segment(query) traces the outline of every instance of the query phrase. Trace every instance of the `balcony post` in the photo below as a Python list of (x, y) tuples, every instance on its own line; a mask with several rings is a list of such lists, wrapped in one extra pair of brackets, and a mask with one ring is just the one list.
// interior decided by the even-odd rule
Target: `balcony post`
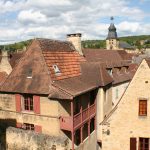
[(90, 119), (88, 122), (88, 136), (90, 136)]
[(90, 109), (90, 102), (88, 102), (88, 119), (90, 119), (90, 111), (89, 113)]
[(80, 119), (81, 122), (79, 123), (83, 123), (83, 110), (81, 100), (80, 103), (80, 108), (81, 120)]
[(73, 110), (74, 112), (73, 103), (73, 99), (71, 102), (71, 110), (72, 124), (71, 130), (72, 138), (72, 150), (74, 150), (74, 114)]
[(83, 143), (83, 126), (81, 126), (80, 131), (80, 135), (81, 143)]
[(72, 150), (74, 150), (74, 131), (71, 132), (72, 136)]

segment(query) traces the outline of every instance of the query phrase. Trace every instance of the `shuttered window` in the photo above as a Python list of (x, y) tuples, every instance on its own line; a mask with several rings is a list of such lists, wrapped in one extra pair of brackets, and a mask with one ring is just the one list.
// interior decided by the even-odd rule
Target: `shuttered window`
[(139, 138), (139, 150), (150, 150), (149, 145), (149, 138)]
[(139, 116), (147, 116), (147, 100), (139, 100)]
[(24, 106), (24, 110), (31, 111), (33, 111), (33, 96), (31, 95), (25, 95), (23, 96)]
[(34, 130), (35, 129), (34, 124), (24, 123), (23, 125), (23, 129), (28, 130)]
[(27, 111), (31, 111), (35, 113), (36, 114), (40, 114), (40, 96), (35, 95), (33, 96), (34, 95), (25, 94), (23, 95), (17, 94), (15, 95), (16, 103), (16, 112), (21, 112), (23, 110)]

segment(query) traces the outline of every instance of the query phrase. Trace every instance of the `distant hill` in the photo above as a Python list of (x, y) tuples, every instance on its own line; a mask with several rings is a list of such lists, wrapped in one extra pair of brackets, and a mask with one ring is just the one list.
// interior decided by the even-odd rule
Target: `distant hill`
[[(139, 36), (133, 36), (119, 37), (120, 42), (121, 41), (125, 41), (131, 45), (132, 46), (136, 46), (138, 48), (146, 47), (150, 47), (150, 35), (141, 35)], [(104, 40), (85, 40), (87, 41), (82, 41), (82, 46), (85, 48), (106, 48), (106, 41)], [(143, 45), (140, 44), (141, 39), (142, 40), (145, 41)]]
[[(134, 46), (138, 47), (136, 48), (149, 47), (150, 49), (150, 35), (141, 35), (139, 36), (133, 36), (119, 37), (120, 42), (121, 41), (125, 41), (131, 45)], [(86, 41), (82, 41), (82, 47), (85, 48), (106, 48), (106, 41), (104, 40), (84, 40)], [(5, 45), (5, 49), (9, 51), (16, 51), (18, 49), (23, 49), (24, 46), (28, 46), (31, 41), (32, 40), (26, 40), (28, 41), (24, 41), (8, 45)], [(143, 46), (142, 44), (141, 46), (141, 42), (139, 41), (143, 40), (144, 42)], [(0, 49), (3, 49), (4, 45), (0, 45)]]
[(0, 49), (3, 49), (4, 47), (5, 46), (5, 49), (9, 51), (14, 52), (14, 51), (23, 49), (23, 48), (28, 46), (31, 41), (32, 40), (26, 40), (28, 41), (23, 41), (16, 43), (7, 45), (0, 45)]

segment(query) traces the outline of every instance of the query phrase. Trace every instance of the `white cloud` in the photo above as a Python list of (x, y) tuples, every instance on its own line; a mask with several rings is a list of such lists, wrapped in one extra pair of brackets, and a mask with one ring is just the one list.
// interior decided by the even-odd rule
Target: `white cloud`
[(28, 24), (32, 23), (30, 24), (35, 23), (35, 24), (42, 23), (46, 23), (47, 19), (46, 16), (39, 11), (27, 10), (23, 10), (25, 11), (21, 11), (18, 16), (18, 21), (22, 22), (23, 23), (27, 24), (30, 23)]
[(107, 29), (109, 24), (103, 22), (103, 18), (107, 17), (109, 21), (109, 16), (113, 16), (117, 18), (123, 18), (127, 20), (122, 21), (116, 25), (118, 30), (118, 35), (121, 36), (125, 35), (148, 34), (149, 30), (149, 23), (145, 24), (142, 20), (147, 15), (139, 8), (134, 6), (130, 6), (130, 1), (122, 0), (104, 0), (106, 1), (100, 0), (56, 0), (58, 1), (50, 0), (0, 0), (0, 10), (1, 8), (0, 15), (3, 16), (6, 12), (12, 13), (18, 11), (17, 16), (13, 21), (9, 22), (8, 18), (7, 18), (1, 22), (5, 22), (5, 27), (0, 23), (0, 39), (5, 39), (11, 42), (12, 39), (17, 41), (19, 40), (31, 38), (36, 37), (42, 37), (60, 39), (65, 39), (65, 35), (68, 33), (79, 32), (83, 33), (83, 39), (105, 39), (107, 35)]

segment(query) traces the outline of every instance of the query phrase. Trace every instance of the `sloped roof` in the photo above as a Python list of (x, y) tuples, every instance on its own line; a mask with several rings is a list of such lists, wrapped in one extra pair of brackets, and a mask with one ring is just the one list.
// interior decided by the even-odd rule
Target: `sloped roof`
[(87, 61), (92, 62), (116, 62), (121, 61), (123, 60), (120, 55), (119, 55), (117, 51), (112, 50), (100, 49), (83, 49), (83, 53)]
[(69, 42), (65, 41), (53, 40), (41, 38), (37, 38), (39, 39), (35, 39), (39, 42), (41, 50), (48, 51), (54, 51), (52, 52), (58, 51), (62, 51), (60, 52), (65, 51), (75, 51), (75, 47)]
[(135, 48), (128, 43), (124, 41), (119, 41), (119, 47), (125, 49), (133, 49)]
[[(51, 78), (53, 79), (51, 80), (57, 80), (73, 77), (81, 75), (80, 62), (81, 60), (82, 62), (82, 59), (80, 55), (75, 51), (71, 52), (73, 51), (54, 51), (56, 52), (43, 51), (43, 54), (46, 61), (46, 63), (49, 69)], [(56, 67), (59, 69), (60, 73), (56, 73), (54, 70), (54, 65), (58, 65)]]
[(111, 23), (108, 29), (109, 31), (108, 30), (108, 35), (106, 39), (117, 39), (117, 34), (115, 25), (112, 23)]
[(14, 68), (17, 63), (18, 63), (20, 58), (23, 56), (24, 52), (20, 52), (18, 53), (14, 53), (10, 54), (10, 61), (9, 61), (12, 68)]
[(2, 84), (4, 82), (8, 75), (6, 72), (0, 72), (0, 84)]
[[(101, 86), (104, 86), (113, 82), (114, 80), (107, 72), (106, 68), (117, 66), (124, 66), (128, 65), (123, 63), (121, 57), (116, 51), (102, 50), (84, 50), (85, 58), (81, 56), (75, 51), (73, 46), (71, 46), (71, 43), (65, 42), (56, 41), (52, 42), (52, 40), (42, 39), (35, 39), (31, 44), (28, 49), (21, 58), (18, 63), (13, 69), (13, 70), (6, 80), (1, 88), (1, 91), (6, 92), (21, 93), (44, 94), (49, 95), (50, 98), (65, 99), (71, 99), (74, 97), (83, 93)], [(60, 73), (56, 74), (54, 71), (53, 65), (57, 65), (59, 69)]]
[(48, 94), (50, 89), (49, 85), (51, 82), (50, 77), (48, 73), (48, 69), (47, 69), (45, 61), (44, 61), (42, 53), (40, 48), (38, 45), (37, 41), (33, 41), (33, 42), (29, 48), (25, 53), (18, 63), (13, 69), (9, 76), (8, 77), (5, 81), (1, 88), (1, 91), (6, 92), (21, 93), (25, 93)]
[(80, 94), (91, 90), (101, 86), (104, 86), (113, 82), (113, 80), (109, 75), (106, 70), (106, 69), (101, 66), (100, 63), (90, 63), (84, 62), (86, 63), (82, 63), (81, 66), (82, 74), (80, 76), (66, 79), (64, 80), (60, 80), (53, 82), (53, 85), (61, 89), (62, 89), (68, 93), (69, 93), (74, 97), (80, 95)]

